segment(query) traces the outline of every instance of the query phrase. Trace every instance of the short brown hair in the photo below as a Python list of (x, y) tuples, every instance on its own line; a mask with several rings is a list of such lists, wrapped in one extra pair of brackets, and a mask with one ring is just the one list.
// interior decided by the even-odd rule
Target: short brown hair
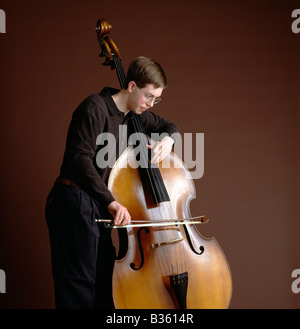
[(130, 81), (134, 81), (137, 85), (137, 86), (141, 88), (145, 87), (145, 85), (149, 84), (153, 84), (157, 88), (166, 88), (167, 82), (166, 76), (160, 64), (153, 60), (144, 56), (140, 56), (132, 61), (128, 69), (126, 80), (124, 86), (126, 90)]

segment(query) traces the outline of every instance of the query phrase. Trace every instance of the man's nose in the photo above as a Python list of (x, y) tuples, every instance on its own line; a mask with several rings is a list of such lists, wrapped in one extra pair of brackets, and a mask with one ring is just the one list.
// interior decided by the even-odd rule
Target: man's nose
[(151, 107), (155, 106), (154, 105), (155, 99), (150, 100), (152, 101), (148, 100), (147, 100), (146, 104), (150, 106)]

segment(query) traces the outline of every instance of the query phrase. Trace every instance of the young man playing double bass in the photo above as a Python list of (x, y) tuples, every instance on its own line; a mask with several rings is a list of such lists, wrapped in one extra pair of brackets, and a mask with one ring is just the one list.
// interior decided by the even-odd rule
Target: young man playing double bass
[(124, 206), (116, 201), (107, 187), (107, 181), (112, 166), (100, 167), (97, 163), (97, 153), (106, 146), (99, 143), (99, 136), (104, 133), (111, 133), (116, 139), (116, 149), (107, 154), (113, 154), (113, 158), (117, 158), (120, 154), (119, 144), (120, 132), (127, 128), (128, 137), (132, 131), (131, 121), (132, 113), (139, 114), (147, 134), (156, 133), (169, 135), (149, 147), (152, 151), (151, 162), (158, 163), (171, 151), (174, 141), (170, 136), (178, 131), (178, 126), (148, 110), (161, 100), (162, 93), (167, 83), (165, 73), (158, 63), (146, 57), (138, 57), (130, 63), (124, 89), (120, 90), (105, 88), (98, 94), (94, 94), (85, 99), (74, 112), (71, 121), (68, 132), (64, 156), (59, 176), (49, 194), (46, 203), (46, 218), (49, 230), (54, 283), (56, 308), (114, 308), (112, 297), (112, 273), (116, 255), (111, 236), (111, 230), (104, 227), (103, 223), (96, 223), (95, 218), (112, 218), (115, 225), (128, 225), (131, 220), (130, 214)]

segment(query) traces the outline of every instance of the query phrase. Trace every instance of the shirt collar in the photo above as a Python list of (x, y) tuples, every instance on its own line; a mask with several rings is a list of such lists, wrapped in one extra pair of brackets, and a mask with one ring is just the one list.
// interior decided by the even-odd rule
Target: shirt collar
[(100, 93), (100, 94), (104, 99), (108, 108), (109, 112), (113, 115), (117, 115), (124, 116), (124, 113), (119, 110), (116, 105), (113, 99), (112, 100), (112, 95), (113, 95), (119, 92), (121, 90), (109, 87), (104, 87)]

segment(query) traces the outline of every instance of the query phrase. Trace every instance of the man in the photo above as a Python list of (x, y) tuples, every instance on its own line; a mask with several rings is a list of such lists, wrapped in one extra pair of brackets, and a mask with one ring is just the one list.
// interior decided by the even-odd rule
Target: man
[(132, 113), (139, 114), (147, 134), (156, 133), (168, 133), (165, 137), (148, 147), (152, 149), (151, 163), (157, 163), (170, 153), (174, 142), (172, 134), (178, 132), (178, 127), (169, 121), (160, 117), (149, 110), (155, 104), (160, 101), (162, 92), (167, 83), (165, 73), (158, 63), (148, 58), (141, 56), (132, 61), (128, 70), (124, 89), (120, 90), (105, 88), (98, 94), (94, 94), (85, 99), (78, 107), (73, 114), (68, 133), (65, 152), (59, 176), (48, 196), (46, 206), (46, 218), (49, 230), (56, 304), (56, 308), (114, 308), (112, 297), (112, 273), (116, 254), (112, 242), (110, 229), (104, 227), (102, 223), (96, 223), (95, 218), (112, 218), (115, 225), (126, 225), (130, 223), (131, 218), (127, 208), (117, 202), (107, 187), (107, 183), (111, 166), (104, 167), (97, 165), (97, 154), (107, 146), (98, 141), (103, 133), (111, 133), (116, 138), (116, 148), (107, 154), (110, 158), (118, 157), (121, 151), (119, 148), (120, 126), (128, 128), (128, 137), (132, 131)]

